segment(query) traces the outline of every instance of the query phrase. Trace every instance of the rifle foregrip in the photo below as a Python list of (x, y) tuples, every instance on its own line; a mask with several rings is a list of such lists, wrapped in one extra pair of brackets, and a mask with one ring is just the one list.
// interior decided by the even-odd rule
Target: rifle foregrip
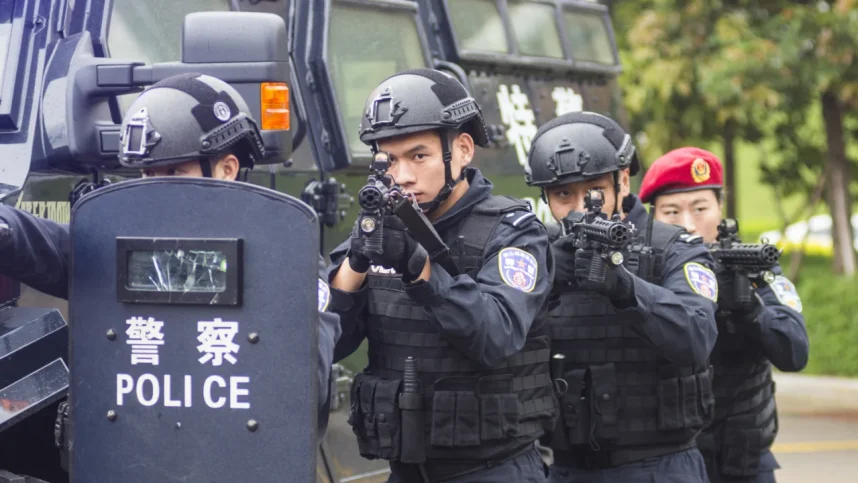
[(383, 226), (379, 221), (376, 226), (374, 231), (370, 234), (366, 241), (365, 245), (366, 249), (370, 251), (379, 255), (383, 254)]
[(751, 287), (748, 278), (743, 274), (738, 272), (734, 272), (734, 293), (736, 304), (740, 306), (748, 305), (751, 301)]
[(605, 281), (608, 267), (604, 259), (596, 252), (591, 260), (591, 262), (588, 276), (588, 280), (592, 282), (601, 283)]

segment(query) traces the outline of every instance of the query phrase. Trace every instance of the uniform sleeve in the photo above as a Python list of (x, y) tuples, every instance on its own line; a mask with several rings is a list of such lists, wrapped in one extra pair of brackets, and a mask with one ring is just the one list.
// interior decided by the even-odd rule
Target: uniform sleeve
[[(451, 344), (471, 359), (487, 367), (495, 366), (522, 349), (533, 321), (549, 294), (553, 272), (553, 261), (545, 228), (531, 213), (522, 213), (509, 219), (512, 223), (520, 219), (521, 223), (515, 226), (505, 221), (498, 226), (494, 239), (489, 242), (484, 252), (483, 265), (475, 278), (465, 274), (452, 276), (436, 263), (432, 263), (430, 279), (410, 284), (406, 289), (407, 293), (431, 313), (432, 321)], [(508, 262), (510, 268), (502, 271)]]
[[(715, 317), (717, 294), (713, 288), (718, 286), (714, 274), (710, 271), (714, 266), (714, 261), (705, 246), (699, 242), (687, 242), (678, 239), (668, 248), (665, 258), (662, 286), (649, 283), (638, 277), (633, 277), (637, 306), (626, 310), (637, 312), (640, 323), (631, 325), (634, 330), (653, 345), (663, 358), (682, 366), (704, 366), (718, 338)], [(702, 278), (693, 283), (689, 272)], [(700, 287), (703, 281), (710, 283), (709, 287)]]
[(807, 364), (809, 353), (809, 342), (804, 318), (801, 313), (802, 305), (795, 287), (783, 274), (779, 265), (774, 270), (776, 277), (772, 285), (764, 285), (755, 290), (766, 305), (758, 318), (760, 325), (760, 340), (764, 353), (769, 360), (781, 371), (794, 372), (802, 370)]
[(318, 434), (319, 440), (323, 439), (327, 428), (331, 400), (332, 368), (335, 346), (341, 335), (341, 329), (338, 316), (334, 313), (329, 311), (331, 299), (330, 289), (327, 284), (327, 268), (323, 259), (320, 255), (319, 260), (319, 295), (318, 357), (319, 399)]
[[(331, 287), (331, 306), (329, 310), (338, 316), (341, 334), (335, 348), (333, 362), (337, 362), (351, 355), (361, 344), (365, 337), (365, 308), (367, 296), (367, 288), (365, 284), (358, 292), (346, 292)], [(351, 238), (347, 240), (332, 251), (330, 255), (331, 265), (327, 272), (327, 278), (329, 285), (347, 256)]]
[(0, 273), (47, 294), (65, 299), (68, 297), (69, 235), (68, 225), (58, 224), (52, 221), (36, 217), (24, 211), (0, 203), (0, 220), (9, 226), (10, 233), (3, 247), (0, 247)]

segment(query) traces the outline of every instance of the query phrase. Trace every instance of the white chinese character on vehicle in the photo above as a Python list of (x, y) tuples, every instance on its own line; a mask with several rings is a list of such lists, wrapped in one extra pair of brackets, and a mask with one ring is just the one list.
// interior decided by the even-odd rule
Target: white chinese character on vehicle
[(583, 110), (583, 98), (572, 89), (568, 87), (564, 87), (558, 86), (553, 89), (552, 94), (552, 98), (555, 102), (555, 115), (558, 116), (572, 112), (579, 112)]
[(238, 322), (223, 321), (221, 318), (214, 318), (214, 321), (198, 321), (198, 327), (199, 335), (197, 340), (201, 343), (197, 347), (199, 352), (204, 354), (199, 359), (200, 364), (205, 364), (211, 361), (212, 365), (217, 366), (222, 365), (224, 359), (234, 365), (237, 361), (233, 354), (237, 354), (239, 350), (239, 345), (234, 343), (233, 340), (238, 331)]
[(502, 83), (497, 94), (497, 98), (502, 122), (507, 126), (506, 133), (507, 140), (514, 146), (519, 163), (523, 166), (527, 163), (527, 154), (530, 149), (531, 142), (537, 131), (534, 112), (529, 106), (529, 100), (526, 94), (522, 92), (517, 84), (512, 85), (511, 89)]
[(126, 332), (128, 339), (126, 343), (132, 346), (131, 357), (131, 365), (144, 364), (159, 365), (159, 359), (158, 346), (164, 345), (164, 336), (161, 331), (164, 324), (162, 321), (157, 321), (152, 317), (147, 318), (139, 317), (132, 317), (125, 322), (129, 326)]

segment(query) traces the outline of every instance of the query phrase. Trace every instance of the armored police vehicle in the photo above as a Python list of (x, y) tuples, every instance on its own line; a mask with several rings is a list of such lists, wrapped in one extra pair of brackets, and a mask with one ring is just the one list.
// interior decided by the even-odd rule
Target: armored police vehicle
[[(300, 197), (317, 211), (322, 251), (325, 255), (347, 236), (360, 207), (350, 201), (366, 180), (371, 152), (357, 138), (365, 97), (386, 77), (409, 68), (435, 67), (462, 80), (480, 105), (489, 130), (490, 148), (479, 150), (473, 163), (494, 183), (496, 192), (526, 198), (543, 221), (551, 217), (537, 190), (526, 187), (522, 171), (531, 140), (538, 127), (561, 113), (587, 109), (625, 121), (617, 78), (620, 67), (607, 6), (594, 1), (569, 0), (0, 0), (0, 201), (54, 222), (69, 223), (72, 206), (83, 193), (138, 174), (121, 170), (116, 161), (118, 122), (141, 89), (168, 74), (197, 71), (219, 77), (236, 86), (252, 105), (276, 162), (249, 171), (246, 181)], [(39, 321), (40, 333), (31, 336), (31, 360), (24, 369), (9, 347), (15, 341), (0, 312), (0, 468), (36, 476), (52, 483), (69, 477), (60, 467), (61, 453), (54, 444), (54, 422), (67, 387), (67, 306), (65, 302), (0, 276), (0, 305), (36, 311), (28, 317)], [(333, 403), (328, 435), (317, 460), (318, 481), (358, 482), (387, 481), (386, 462), (361, 459), (350, 427), (346, 424), (348, 373), (363, 366), (362, 351), (336, 366), (339, 392)], [(267, 42), (248, 43), (236, 31), (218, 30), (216, 48), (200, 51), (187, 50), (192, 37), (206, 31), (205, 16), (188, 32), (187, 14), (232, 11), (275, 14), (283, 19), (282, 53)], [(51, 385), (40, 393), (39, 404), (20, 415), (21, 407), (30, 403), (5, 396), (5, 390), (38, 368), (54, 369)], [(238, 63), (283, 61), (289, 68), (284, 79), (265, 78), (269, 71), (237, 68)], [(289, 116), (262, 116), (263, 112), (281, 113), (287, 108)], [(56, 439), (61, 439), (62, 424), (56, 427)], [(223, 29), (212, 20), (208, 30)]]

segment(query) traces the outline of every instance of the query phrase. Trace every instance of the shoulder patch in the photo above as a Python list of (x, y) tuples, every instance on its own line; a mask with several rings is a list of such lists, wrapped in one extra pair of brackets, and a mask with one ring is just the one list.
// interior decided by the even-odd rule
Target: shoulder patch
[(770, 285), (771, 288), (777, 299), (784, 305), (794, 310), (800, 314), (804, 308), (801, 300), (793, 283), (789, 279), (779, 274)]
[(502, 249), (498, 256), (499, 273), (504, 283), (523, 292), (530, 292), (535, 288), (538, 272), (538, 263), (534, 256), (527, 252), (521, 249), (512, 247)]
[(711, 270), (700, 264), (695, 262), (689, 262), (684, 265), (684, 272), (688, 283), (694, 292), (714, 302), (717, 302), (718, 296), (718, 288), (717, 279), (715, 275)]
[(318, 312), (324, 312), (327, 308), (331, 298), (330, 289), (327, 283), (320, 278), (318, 280)]
[(689, 233), (684, 233), (679, 235), (678, 239), (686, 243), (692, 244), (693, 243), (702, 243), (702, 236), (698, 235), (693, 235)]
[(514, 227), (520, 227), (525, 226), (537, 218), (535, 213), (528, 211), (514, 211), (509, 213), (502, 215), (501, 221)]

